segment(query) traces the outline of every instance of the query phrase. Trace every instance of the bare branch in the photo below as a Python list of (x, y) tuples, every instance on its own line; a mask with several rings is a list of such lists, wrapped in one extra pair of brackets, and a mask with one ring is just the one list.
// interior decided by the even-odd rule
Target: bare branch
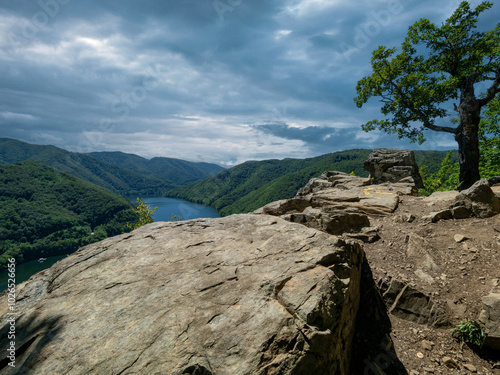
[(439, 126), (431, 124), (432, 123), (424, 123), (423, 126), (434, 131), (444, 132), (453, 133), (453, 135), (456, 131), (456, 128)]

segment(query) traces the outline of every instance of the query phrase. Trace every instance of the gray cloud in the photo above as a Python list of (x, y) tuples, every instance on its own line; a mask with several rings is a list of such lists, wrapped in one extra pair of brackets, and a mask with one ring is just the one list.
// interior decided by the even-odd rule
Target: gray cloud
[[(375, 100), (360, 111), (353, 103), (356, 82), (370, 71), (370, 54), (379, 45), (399, 45), (406, 34), (408, 26), (423, 16), (439, 24), (455, 9), (460, 1), (446, 0), (437, 7), (435, 1), (361, 0), (354, 2), (331, 0), (227, 1), (181, 0), (177, 1), (47, 0), (3, 0), (0, 7), (0, 137), (11, 137), (34, 143), (49, 143), (75, 151), (121, 150), (147, 156), (173, 156), (190, 160), (202, 160), (228, 165), (251, 159), (315, 156), (324, 153), (354, 147), (419, 147), (385, 134), (360, 132), (360, 124), (381, 116)], [(423, 148), (455, 148), (447, 135), (429, 133), (429, 140)], [(481, 27), (493, 28), (500, 5), (496, 4), (485, 16)]]

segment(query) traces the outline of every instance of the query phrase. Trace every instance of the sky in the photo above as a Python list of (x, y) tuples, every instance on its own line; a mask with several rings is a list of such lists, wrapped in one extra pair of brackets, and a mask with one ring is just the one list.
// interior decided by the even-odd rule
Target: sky
[[(381, 45), (400, 46), (410, 25), (424, 17), (439, 25), (449, 17), (461, 2), (452, 0), (231, 0), (0, 0), (0, 136), (38, 144), (51, 144), (74, 152), (120, 151), (150, 158), (159, 156), (214, 163), (227, 167), (249, 160), (305, 158), (353, 148), (403, 148), (444, 150), (458, 147), (451, 134), (427, 131), (427, 142), (419, 146), (383, 133), (361, 131), (361, 124), (373, 119), (381, 119), (380, 102), (374, 97), (360, 110), (353, 101), (357, 81), (371, 73), (370, 60), (372, 51)], [(481, 15), (479, 27), (491, 30), (499, 20), (500, 1), (496, 1), (493, 8)], [(470, 1), (473, 7), (481, 1)]]

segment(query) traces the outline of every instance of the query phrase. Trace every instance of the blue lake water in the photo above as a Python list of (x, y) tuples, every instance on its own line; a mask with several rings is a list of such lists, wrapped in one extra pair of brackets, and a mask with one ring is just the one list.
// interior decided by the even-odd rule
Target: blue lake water
[(154, 221), (166, 221), (171, 220), (171, 216), (175, 215), (178, 219), (179, 217), (183, 220), (187, 220), (199, 218), (215, 218), (220, 216), (214, 208), (198, 204), (175, 198), (157, 197), (143, 197), (142, 200), (153, 209), (158, 207), (154, 215)]
[[(215, 218), (220, 216), (215, 209), (202, 205), (193, 203), (179, 199), (174, 198), (156, 197), (143, 197), (142, 200), (153, 209), (158, 206), (154, 216), (154, 221), (166, 221), (171, 220), (172, 214), (183, 220), (187, 220), (199, 218)], [(33, 261), (16, 265), (16, 285), (29, 279), (34, 274), (52, 266), (55, 263), (67, 255), (50, 257), (43, 262)], [(8, 275), (6, 270), (0, 272), (0, 293), (7, 288)]]

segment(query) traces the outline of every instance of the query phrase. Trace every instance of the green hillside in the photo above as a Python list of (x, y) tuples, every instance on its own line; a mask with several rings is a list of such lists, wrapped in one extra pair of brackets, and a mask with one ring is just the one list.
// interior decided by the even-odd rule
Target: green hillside
[(126, 222), (134, 222), (138, 219), (132, 209), (132, 204), (125, 198), (114, 194), (102, 188), (55, 169), (37, 161), (25, 161), (19, 163), (0, 166), (0, 268), (4, 268), (8, 258), (15, 257), (18, 263), (49, 256), (70, 254), (82, 246), (126, 231)]
[(29, 160), (39, 161), (59, 170), (73, 175), (84, 180), (105, 188), (115, 193), (128, 196), (160, 195), (169, 190), (187, 183), (206, 178), (224, 169), (214, 164), (196, 163), (173, 159), (171, 163), (165, 163), (159, 158), (148, 160), (138, 156), (119, 152), (113, 153), (101, 153), (83, 154), (70, 152), (53, 146), (35, 145), (8, 138), (0, 138), (0, 164), (9, 164)]
[(225, 169), (215, 164), (190, 162), (183, 160), (171, 158), (157, 157), (149, 160), (136, 155), (119, 152), (95, 152), (88, 155), (103, 162), (138, 173), (142, 173), (161, 178), (165, 180), (172, 181), (179, 185), (184, 185), (196, 181), (210, 177), (224, 170)]
[[(218, 210), (221, 215), (227, 215), (235, 213), (250, 212), (272, 201), (291, 198), (312, 178), (321, 175), (324, 171), (333, 170), (349, 173), (368, 178), (368, 172), (363, 168), (363, 164), (372, 150), (360, 149), (337, 152), (312, 158), (256, 161), (249, 161), (226, 170), (208, 179), (166, 192), (166, 196), (180, 198), (214, 207)], [(426, 164), (431, 172), (437, 171), (446, 152), (440, 151), (414, 151), (418, 165)]]
[(349, 173), (353, 172), (358, 175), (368, 175), (362, 165), (371, 150), (350, 150), (306, 159), (295, 159), (252, 161), (246, 162), (224, 171), (206, 180), (196, 182), (181, 188), (168, 192), (167, 196), (180, 198), (212, 206), (218, 210), (222, 215), (226, 215), (239, 212), (249, 212), (271, 201), (293, 197), (299, 188), (305, 185), (309, 179), (322, 173), (327, 170), (337, 170)]

